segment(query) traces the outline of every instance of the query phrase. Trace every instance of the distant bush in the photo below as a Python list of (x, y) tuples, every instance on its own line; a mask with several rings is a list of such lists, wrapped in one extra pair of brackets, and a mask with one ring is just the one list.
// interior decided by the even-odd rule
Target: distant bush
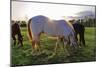
[(80, 23), (86, 27), (96, 27), (96, 19), (94, 19), (88, 18), (87, 20), (83, 19), (81, 19), (81, 23), (79, 19), (77, 22), (78, 23)]
[(27, 26), (26, 21), (20, 21), (20, 26), (22, 27), (26, 27)]

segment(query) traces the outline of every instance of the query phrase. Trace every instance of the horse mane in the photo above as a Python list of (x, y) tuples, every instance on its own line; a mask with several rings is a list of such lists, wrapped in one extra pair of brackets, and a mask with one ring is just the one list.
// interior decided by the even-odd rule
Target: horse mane
[(67, 24), (71, 27), (74, 32), (75, 32), (75, 31), (72, 24), (69, 22), (65, 20)]
[(67, 25), (75, 32), (75, 31), (71, 23), (63, 19), (59, 20), (52, 20), (55, 21), (62, 21), (66, 22)]

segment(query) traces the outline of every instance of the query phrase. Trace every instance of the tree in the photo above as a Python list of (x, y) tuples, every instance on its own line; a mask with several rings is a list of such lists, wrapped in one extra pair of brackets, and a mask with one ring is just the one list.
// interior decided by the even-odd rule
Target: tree
[(27, 26), (26, 21), (21, 21), (21, 25), (19, 26), (23, 27), (26, 27)]

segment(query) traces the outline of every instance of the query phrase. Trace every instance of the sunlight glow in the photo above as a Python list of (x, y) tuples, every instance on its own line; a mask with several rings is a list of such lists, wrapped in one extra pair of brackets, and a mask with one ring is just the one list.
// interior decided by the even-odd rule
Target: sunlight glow
[(43, 15), (48, 17), (52, 19), (64, 19), (64, 17), (71, 16), (77, 16), (76, 13), (83, 11), (91, 10), (91, 11), (95, 9), (89, 6), (85, 6), (73, 5), (67, 5), (55, 4), (41, 3), (35, 3), (31, 2), (33, 3), (29, 2), (21, 2), (13, 1), (12, 4), (12, 20), (25, 20), (38, 15)]

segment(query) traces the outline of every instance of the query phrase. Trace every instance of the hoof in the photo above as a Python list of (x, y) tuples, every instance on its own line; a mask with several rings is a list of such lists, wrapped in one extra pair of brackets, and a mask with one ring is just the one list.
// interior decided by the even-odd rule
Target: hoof
[(24, 47), (23, 46), (23, 45), (19, 45), (18, 48)]
[(70, 56), (69, 52), (67, 55), (68, 56)]

